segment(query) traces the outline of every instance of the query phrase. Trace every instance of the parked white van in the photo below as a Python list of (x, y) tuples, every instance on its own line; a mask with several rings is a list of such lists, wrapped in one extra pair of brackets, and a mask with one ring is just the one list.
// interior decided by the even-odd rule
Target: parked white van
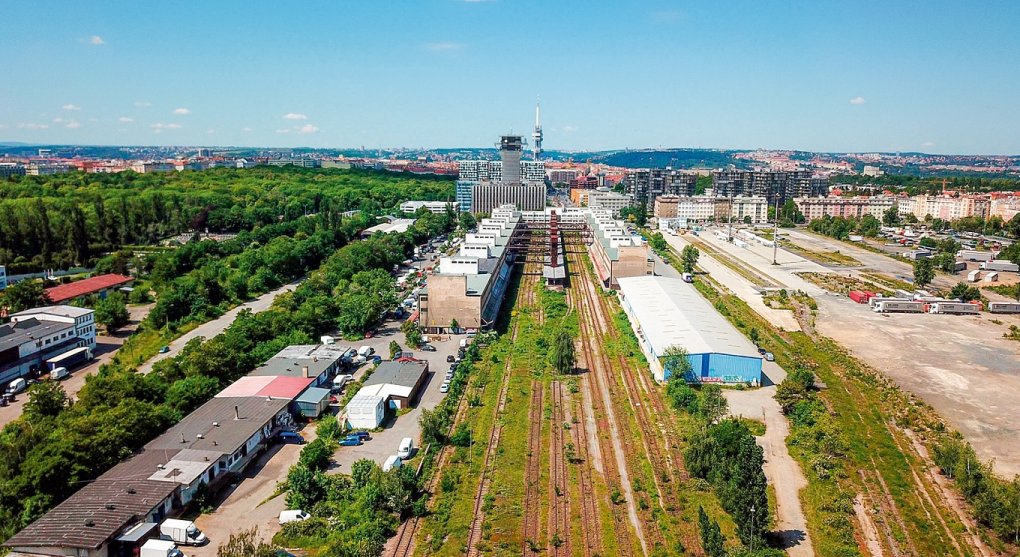
[(409, 437), (404, 437), (401, 441), (398, 448), (397, 455), (399, 457), (402, 459), (406, 459), (410, 457), (414, 450), (413, 439)]
[(285, 524), (291, 522), (307, 520), (311, 516), (306, 512), (299, 509), (293, 510), (285, 510), (280, 513), (279, 518), (280, 524)]
[(61, 380), (70, 376), (70, 373), (66, 367), (57, 367), (50, 371), (49, 375), (50, 379), (55, 380)]
[(6, 394), (17, 394), (23, 391), (27, 388), (27, 381), (23, 378), (17, 378), (10, 382), (6, 390)]
[(399, 456), (395, 455), (390, 455), (386, 460), (383, 465), (382, 470), (384, 472), (388, 472), (391, 470), (399, 468), (402, 466), (402, 460)]

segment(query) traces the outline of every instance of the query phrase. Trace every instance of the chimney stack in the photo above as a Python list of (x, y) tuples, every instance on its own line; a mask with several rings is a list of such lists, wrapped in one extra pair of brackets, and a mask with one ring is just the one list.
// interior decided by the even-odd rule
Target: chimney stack
[(235, 414), (235, 420), (240, 420), (239, 409), (240, 408), (236, 405), (234, 406)]
[(302, 367), (303, 376), (306, 378), (310, 378), (310, 375), (309, 368), (307, 365)]

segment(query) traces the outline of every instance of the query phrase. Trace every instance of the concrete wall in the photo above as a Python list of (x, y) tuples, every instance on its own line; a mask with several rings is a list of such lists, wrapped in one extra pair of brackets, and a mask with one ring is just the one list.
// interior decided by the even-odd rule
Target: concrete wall
[(639, 246), (622, 246), (618, 248), (619, 259), (613, 263), (612, 270), (612, 283), (610, 286), (614, 288), (618, 287), (617, 279), (623, 277), (643, 276), (652, 274), (653, 268), (649, 261), (649, 254), (647, 245)]

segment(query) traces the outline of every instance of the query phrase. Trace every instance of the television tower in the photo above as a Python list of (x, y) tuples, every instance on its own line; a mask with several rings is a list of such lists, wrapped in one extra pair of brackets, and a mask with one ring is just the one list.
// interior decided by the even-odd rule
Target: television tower
[(532, 135), (533, 139), (532, 151), (534, 160), (538, 160), (543, 152), (542, 147), (543, 134), (540, 119), (540, 99), (536, 103), (536, 118), (534, 131)]

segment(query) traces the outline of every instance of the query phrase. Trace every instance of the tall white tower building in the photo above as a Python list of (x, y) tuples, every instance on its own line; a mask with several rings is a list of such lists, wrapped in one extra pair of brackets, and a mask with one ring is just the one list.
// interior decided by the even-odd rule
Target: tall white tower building
[(534, 160), (538, 161), (542, 153), (542, 148), (543, 134), (540, 119), (540, 102), (536, 102), (536, 113), (535, 128), (532, 135), (533, 139), (533, 144), (532, 151)]

